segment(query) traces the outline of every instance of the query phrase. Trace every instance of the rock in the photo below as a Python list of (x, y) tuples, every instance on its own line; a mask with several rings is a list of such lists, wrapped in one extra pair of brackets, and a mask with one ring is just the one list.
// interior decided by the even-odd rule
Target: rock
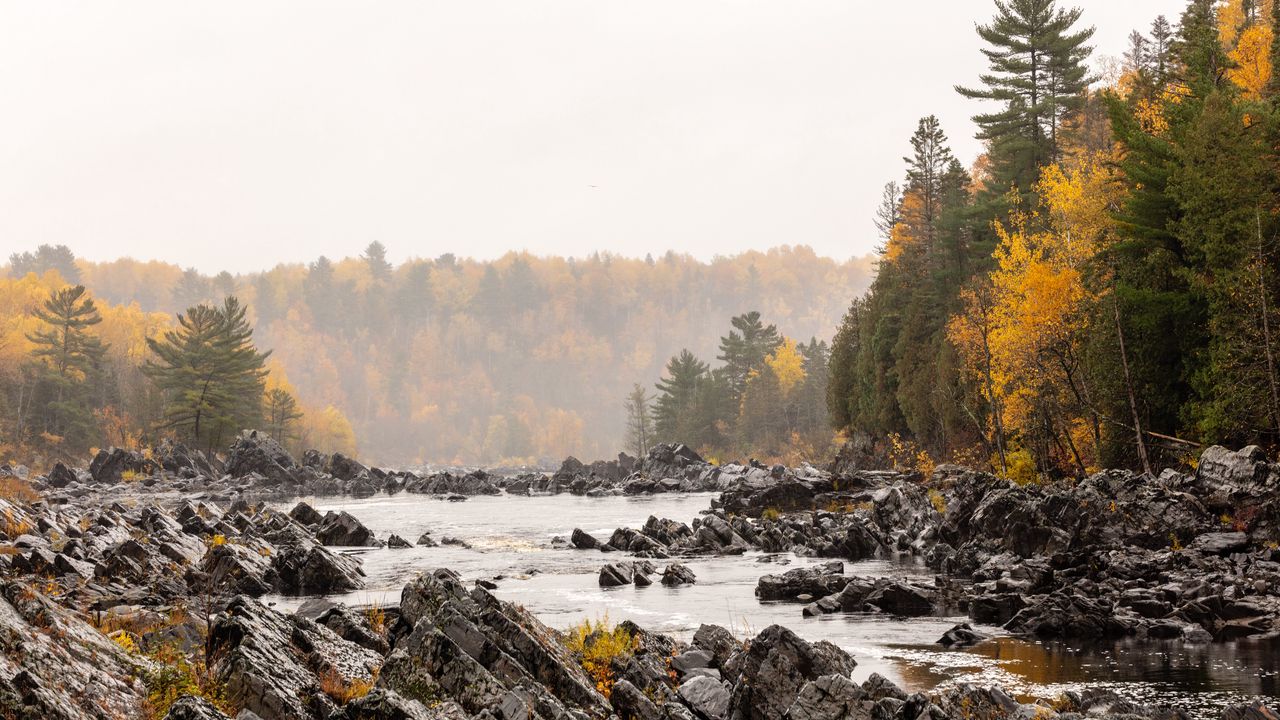
[(1223, 555), (1246, 550), (1249, 544), (1248, 536), (1243, 532), (1216, 532), (1199, 535), (1189, 547), (1190, 550), (1207, 554), (1218, 555)]
[(414, 547), (411, 543), (398, 535), (391, 534), (387, 541), (387, 547), (391, 549), (405, 549)]
[(721, 681), (703, 676), (691, 678), (679, 686), (678, 693), (681, 699), (699, 716), (708, 720), (726, 717), (731, 697), (731, 693)]
[(903, 616), (918, 616), (931, 614), (934, 610), (932, 601), (928, 594), (919, 588), (898, 582), (892, 582), (874, 590), (863, 600), (866, 604), (875, 606), (887, 613)]
[(113, 447), (106, 450), (100, 450), (93, 459), (89, 468), (89, 472), (94, 482), (102, 484), (113, 484), (120, 483), (127, 473), (131, 477), (150, 475), (156, 468), (155, 463), (138, 452)]
[(587, 675), (559, 641), (555, 633), (525, 611), (496, 599), (483, 588), (466, 589), (457, 575), (443, 569), (424, 574), (404, 588), (400, 601), (401, 621), (409, 631), (398, 640), (379, 677), (379, 685), (426, 704), (447, 696), (471, 716), (487, 711), (499, 717), (569, 717), (569, 708), (593, 717), (606, 717), (612, 709)]
[(417, 546), (422, 547), (437, 547), (438, 545), (436, 541), (431, 536), (429, 532), (421, 534), (417, 541)]
[(313, 527), (319, 525), (325, 518), (310, 505), (304, 501), (300, 501), (289, 511), (289, 516), (300, 523), (306, 526)]
[(1280, 713), (1260, 702), (1236, 706), (1225, 709), (1221, 715), (1222, 720), (1280, 720)]
[(341, 453), (333, 453), (324, 465), (325, 471), (336, 478), (346, 481), (352, 481), (369, 474), (369, 468), (353, 459), (346, 456)]
[(574, 528), (570, 538), (570, 542), (574, 548), (581, 549), (600, 549), (601, 543), (594, 537), (578, 528)]
[(219, 710), (205, 699), (200, 697), (188, 695), (181, 697), (172, 704), (163, 720), (229, 720), (228, 716)]
[(326, 594), (347, 592), (364, 587), (364, 575), (359, 558), (332, 552), (305, 536), (280, 541), (271, 560), (276, 577), (276, 589), (284, 594)]
[[(368, 611), (361, 612), (344, 605), (335, 605), (320, 613), (314, 618), (317, 623), (328, 628), (343, 639), (383, 655), (390, 651), (389, 644), (386, 637), (385, 616), (384, 611), (378, 608), (372, 608)], [(369, 617), (379, 617), (382, 628), (376, 629), (371, 626)]]
[(315, 539), (325, 546), (379, 547), (383, 544), (375, 538), (374, 533), (365, 526), (356, 518), (345, 511), (335, 513), (329, 513), (324, 519), (315, 533)]
[(718, 625), (702, 624), (695, 632), (692, 641), (693, 647), (704, 650), (712, 656), (712, 666), (720, 667), (735, 653), (742, 649), (742, 644), (726, 629)]
[(1026, 606), (1026, 602), (1022, 595), (1015, 593), (981, 595), (970, 599), (969, 606), (969, 615), (975, 622), (996, 625), (1003, 625), (1013, 618), (1018, 612)]
[(291, 455), (275, 440), (266, 434), (256, 430), (247, 430), (241, 434), (233, 444), (229, 452), (226, 470), (231, 477), (245, 477), (253, 473), (278, 484), (292, 482), (293, 473), (299, 466)]
[(787, 720), (840, 720), (868, 716), (874, 702), (865, 690), (846, 676), (833, 674), (820, 677), (805, 684), (801, 689), (786, 715)]
[(146, 686), (138, 679), (144, 668), (142, 661), (126, 652), (104, 634), (66, 609), (21, 582), (6, 582), (0, 586), (0, 635), (6, 648), (6, 675), (0, 682), (0, 712), (3, 716), (47, 720), (79, 720), (91, 718), (132, 717), (147, 695)]
[(284, 720), (311, 720), (321, 708), (327, 716), (337, 712), (336, 703), (318, 690), (318, 675), (329, 675), (332, 683), (371, 682), (382, 661), (382, 655), (341, 638), (328, 628), (296, 615), (283, 615), (245, 596), (239, 596), (231, 601), (225, 612), (216, 616), (210, 630), (209, 649), (219, 659), (216, 667), (219, 679), (225, 683), (228, 701), (263, 718), (280, 718)]
[(1112, 613), (1112, 609), (1084, 596), (1059, 591), (1047, 596), (1019, 611), (1004, 627), (1012, 633), (1057, 638), (1098, 638), (1122, 636), (1132, 634), (1134, 626), (1124, 623)]
[(846, 652), (826, 641), (809, 644), (784, 627), (773, 624), (755, 637), (746, 651), (737, 653), (725, 665), (722, 672), (733, 684), (730, 711), (733, 717), (745, 720), (763, 720), (782, 717), (795, 701), (802, 687), (808, 682), (824, 675), (849, 675), (856, 663)]
[(64, 488), (73, 483), (78, 481), (78, 476), (61, 462), (57, 462), (50, 471), (47, 478), (50, 485), (55, 488)]
[(660, 584), (671, 587), (696, 583), (696, 577), (691, 569), (686, 565), (679, 563), (671, 563), (664, 569)]
[(466, 713), (453, 702), (443, 702), (435, 703), (429, 708), (419, 701), (407, 699), (392, 691), (382, 688), (374, 688), (364, 696), (354, 699), (344, 707), (346, 720), (468, 720)]
[(938, 644), (951, 648), (963, 648), (975, 645), (990, 638), (989, 635), (976, 631), (966, 622), (955, 626), (949, 630), (938, 640)]
[(780, 574), (763, 576), (758, 581), (755, 593), (760, 600), (796, 600), (800, 595), (821, 596), (830, 595), (842, 589), (850, 580), (843, 575), (844, 567), (842, 562), (835, 561), (811, 567), (797, 568)]

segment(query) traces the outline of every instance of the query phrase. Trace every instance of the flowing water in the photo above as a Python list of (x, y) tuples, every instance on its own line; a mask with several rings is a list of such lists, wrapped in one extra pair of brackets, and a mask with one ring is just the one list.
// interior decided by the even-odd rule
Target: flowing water
[[(697, 576), (697, 584), (673, 589), (661, 586), (600, 588), (597, 581), (600, 566), (626, 556), (552, 547), (553, 537), (567, 538), (576, 526), (605, 541), (616, 527), (639, 527), (651, 515), (689, 522), (708, 506), (714, 493), (592, 498), (565, 495), (532, 497), (476, 497), (460, 503), (407, 494), (361, 498), (304, 498), (320, 511), (347, 510), (383, 538), (394, 532), (414, 543), (422, 533), (464, 540), (471, 548), (453, 546), (350, 550), (362, 556), (368, 588), (335, 599), (351, 604), (394, 603), (406, 581), (421, 571), (447, 566), (468, 579), (495, 579), (497, 596), (522, 604), (548, 624), (562, 629), (583, 618), (629, 619), (646, 628), (688, 639), (701, 623), (717, 623), (744, 637), (778, 622), (809, 640), (827, 639), (849, 651), (857, 660), (856, 681), (877, 671), (912, 692), (960, 682), (1000, 686), (1023, 697), (1054, 697), (1064, 690), (1092, 686), (1109, 687), (1134, 700), (1172, 705), (1199, 717), (1216, 718), (1220, 707), (1258, 697), (1280, 699), (1280, 644), (1255, 642), (1195, 645), (1178, 642), (1122, 642), (1093, 645), (1032, 642), (1005, 636), (999, 628), (978, 626), (994, 638), (967, 650), (947, 650), (934, 643), (944, 632), (966, 617), (899, 618), (864, 614), (839, 614), (803, 619), (798, 603), (760, 603), (753, 594), (758, 577), (820, 561), (787, 554), (750, 553), (740, 556), (703, 558), (685, 562)], [(929, 569), (913, 560), (846, 563), (846, 574), (934, 581)], [(278, 596), (267, 599), (288, 610), (298, 607), (305, 599)]]

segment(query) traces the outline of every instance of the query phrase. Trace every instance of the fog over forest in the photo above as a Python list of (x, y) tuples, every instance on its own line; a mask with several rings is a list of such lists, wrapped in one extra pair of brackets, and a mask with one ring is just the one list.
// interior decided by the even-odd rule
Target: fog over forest
[[(715, 366), (719, 339), (731, 330), (730, 318), (755, 310), (782, 335), (800, 342), (829, 340), (850, 300), (868, 287), (875, 266), (869, 258), (841, 262), (818, 256), (807, 247), (782, 247), (765, 253), (750, 252), (706, 262), (675, 253), (638, 259), (599, 254), (577, 259), (512, 253), (496, 261), (481, 262), (449, 255), (394, 264), (363, 249), (345, 258), (278, 267), (234, 276), (127, 258), (105, 263), (76, 259), (61, 271), (86, 286), (101, 306), (116, 306), (103, 323), (131, 339), (109, 343), (108, 355), (119, 354), (116, 372), (133, 376), (146, 353), (142, 339), (174, 324), (174, 315), (200, 303), (218, 303), (231, 294), (245, 304), (257, 348), (270, 351), (268, 387), (283, 386), (298, 399), (302, 416), (290, 444), (356, 451), (363, 458), (383, 463), (548, 463), (572, 454), (587, 460), (611, 457), (625, 448), (625, 397), (637, 382), (652, 395), (670, 357), (685, 349)], [(115, 403), (135, 424), (155, 408), (141, 379)], [(27, 281), (34, 284), (56, 261), (35, 259), (33, 266), (0, 270), (7, 276), (36, 271)], [(32, 301), (48, 292), (32, 290)]]

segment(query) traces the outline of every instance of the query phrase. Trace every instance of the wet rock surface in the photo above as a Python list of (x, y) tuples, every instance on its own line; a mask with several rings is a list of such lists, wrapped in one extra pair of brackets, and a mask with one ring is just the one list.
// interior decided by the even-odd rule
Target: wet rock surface
[[(618, 528), (606, 540), (576, 529), (564, 546), (601, 554), (600, 586), (689, 585), (698, 580), (683, 560), (759, 550), (831, 559), (826, 563), (763, 575), (756, 588), (761, 602), (794, 602), (797, 614), (876, 613), (908, 617), (958, 613), (1017, 635), (1049, 639), (1144, 638), (1213, 642), (1280, 636), (1280, 470), (1255, 449), (1209, 449), (1193, 475), (1167, 471), (1155, 479), (1111, 470), (1074, 483), (1026, 487), (963, 468), (942, 465), (929, 476), (866, 468), (853, 450), (831, 470), (746, 464), (710, 465), (684, 445), (658, 446), (645, 457), (586, 464), (570, 459), (555, 473), (501, 477), (480, 471), (419, 473), (374, 469), (342, 455), (307, 454), (298, 462), (267, 436), (248, 431), (237, 438), (225, 461), (173, 444), (147, 454), (107, 449), (85, 469), (59, 464), (31, 480), (43, 498), (36, 503), (0, 502), (5, 522), (0, 566), (0, 713), (19, 718), (137, 717), (164, 662), (156, 648), (178, 647), (191, 658), (204, 658), (222, 693), (218, 704), (187, 696), (168, 709), (169, 719), (271, 718), (340, 720), (406, 718), (636, 718), (707, 720), (866, 718), (1177, 718), (1177, 710), (1146, 707), (1109, 692), (1091, 690), (1029, 705), (998, 689), (956, 685), (912, 695), (876, 674), (860, 684), (849, 678), (857, 660), (829, 642), (809, 642), (779, 624), (747, 638), (704, 624), (687, 644), (624, 622), (630, 649), (612, 660), (604, 683), (566, 644), (567, 639), (524, 610), (491, 595), (492, 582), (467, 582), (447, 569), (426, 572), (403, 589), (398, 607), (354, 608), (326, 601), (284, 614), (254, 598), (269, 593), (319, 595), (362, 588), (361, 560), (334, 547), (413, 547), (398, 535), (380, 538), (351, 513), (321, 513), (301, 502), (286, 513), (265, 508), (260, 494), (418, 492), (458, 501), (476, 494), (566, 492), (585, 495), (718, 491), (709, 509), (690, 524), (651, 516), (640, 528)], [(934, 582), (846, 574), (844, 561), (917, 555), (938, 573)], [(984, 643), (989, 631), (962, 623), (938, 639), (947, 648)], [(1274, 718), (1269, 708), (1245, 705), (1224, 709), (1225, 718)], [(436, 544), (428, 533), (416, 545)]]

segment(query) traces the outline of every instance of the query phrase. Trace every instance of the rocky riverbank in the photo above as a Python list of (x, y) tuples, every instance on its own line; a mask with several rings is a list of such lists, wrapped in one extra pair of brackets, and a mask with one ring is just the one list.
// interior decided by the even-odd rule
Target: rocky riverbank
[(804, 613), (859, 612), (930, 615), (955, 606), (979, 623), (1002, 625), (1013, 634), (1047, 638), (1096, 638), (1125, 636), (1206, 641), (1278, 637), (1280, 628), (1280, 466), (1266, 462), (1254, 447), (1235, 452), (1216, 447), (1206, 450), (1194, 475), (1168, 471), (1155, 478), (1119, 471), (1102, 472), (1080, 482), (1028, 487), (956, 466), (940, 466), (927, 479), (915, 473), (868, 472), (795, 474), (782, 470), (723, 492), (706, 515), (690, 524), (652, 517), (641, 528), (620, 528), (604, 541), (576, 531), (570, 541), (581, 549), (621, 550), (646, 558), (668, 558), (740, 553), (750, 549), (852, 560), (908, 554), (920, 556), (939, 573), (934, 586), (914, 586), (884, 578), (848, 578), (838, 568), (826, 573), (811, 569), (762, 578), (757, 594), (763, 599), (800, 601)]
[[(602, 567), (601, 585), (663, 583), (675, 591), (698, 580), (681, 558), (761, 550), (830, 558), (831, 562), (761, 577), (756, 591), (762, 602), (795, 602), (797, 615), (881, 613), (904, 617), (960, 613), (1019, 635), (1047, 638), (1131, 637), (1209, 642), (1274, 638), (1280, 630), (1280, 470), (1254, 450), (1207, 449), (1195, 474), (1166, 473), (1157, 478), (1107, 471), (1076, 484), (1024, 487), (963, 468), (941, 466), (931, 474), (741, 465), (713, 466), (681, 446), (661, 446), (641, 461), (567, 465), (557, 473), (498, 479), (483, 473), (429, 476), (368, 468), (342, 456), (293, 458), (264, 436), (247, 432), (221, 461), (173, 445), (147, 454), (104, 450), (85, 470), (58, 466), (31, 481), (39, 499), (0, 501), (0, 713), (21, 718), (302, 718), (315, 719), (585, 717), (725, 719), (1181, 717), (1177, 709), (1143, 707), (1098, 690), (1022, 703), (998, 689), (955, 685), (930, 694), (909, 694), (878, 675), (856, 684), (848, 676), (857, 659), (827, 642), (810, 643), (778, 625), (747, 638), (707, 624), (686, 643), (625, 623), (618, 629), (589, 627), (568, 636), (549, 629), (529, 613), (444, 569), (427, 572), (404, 588), (398, 604), (357, 609), (320, 601), (287, 615), (256, 599), (266, 594), (319, 595), (357, 590), (365, 583), (358, 548), (448, 544), (452, 538), (378, 536), (347, 512), (319, 513), (303, 502), (284, 513), (257, 500), (284, 490), (418, 492), (441, 496), (567, 492), (586, 495), (719, 490), (711, 508), (691, 524), (657, 518), (599, 539), (577, 530), (567, 542), (575, 548), (627, 555)], [(933, 583), (846, 575), (842, 560), (918, 555), (938, 573)], [(982, 642), (982, 633), (960, 625), (938, 640), (945, 646)], [(1255, 707), (1223, 710), (1226, 718), (1269, 718), (1271, 711)]]

